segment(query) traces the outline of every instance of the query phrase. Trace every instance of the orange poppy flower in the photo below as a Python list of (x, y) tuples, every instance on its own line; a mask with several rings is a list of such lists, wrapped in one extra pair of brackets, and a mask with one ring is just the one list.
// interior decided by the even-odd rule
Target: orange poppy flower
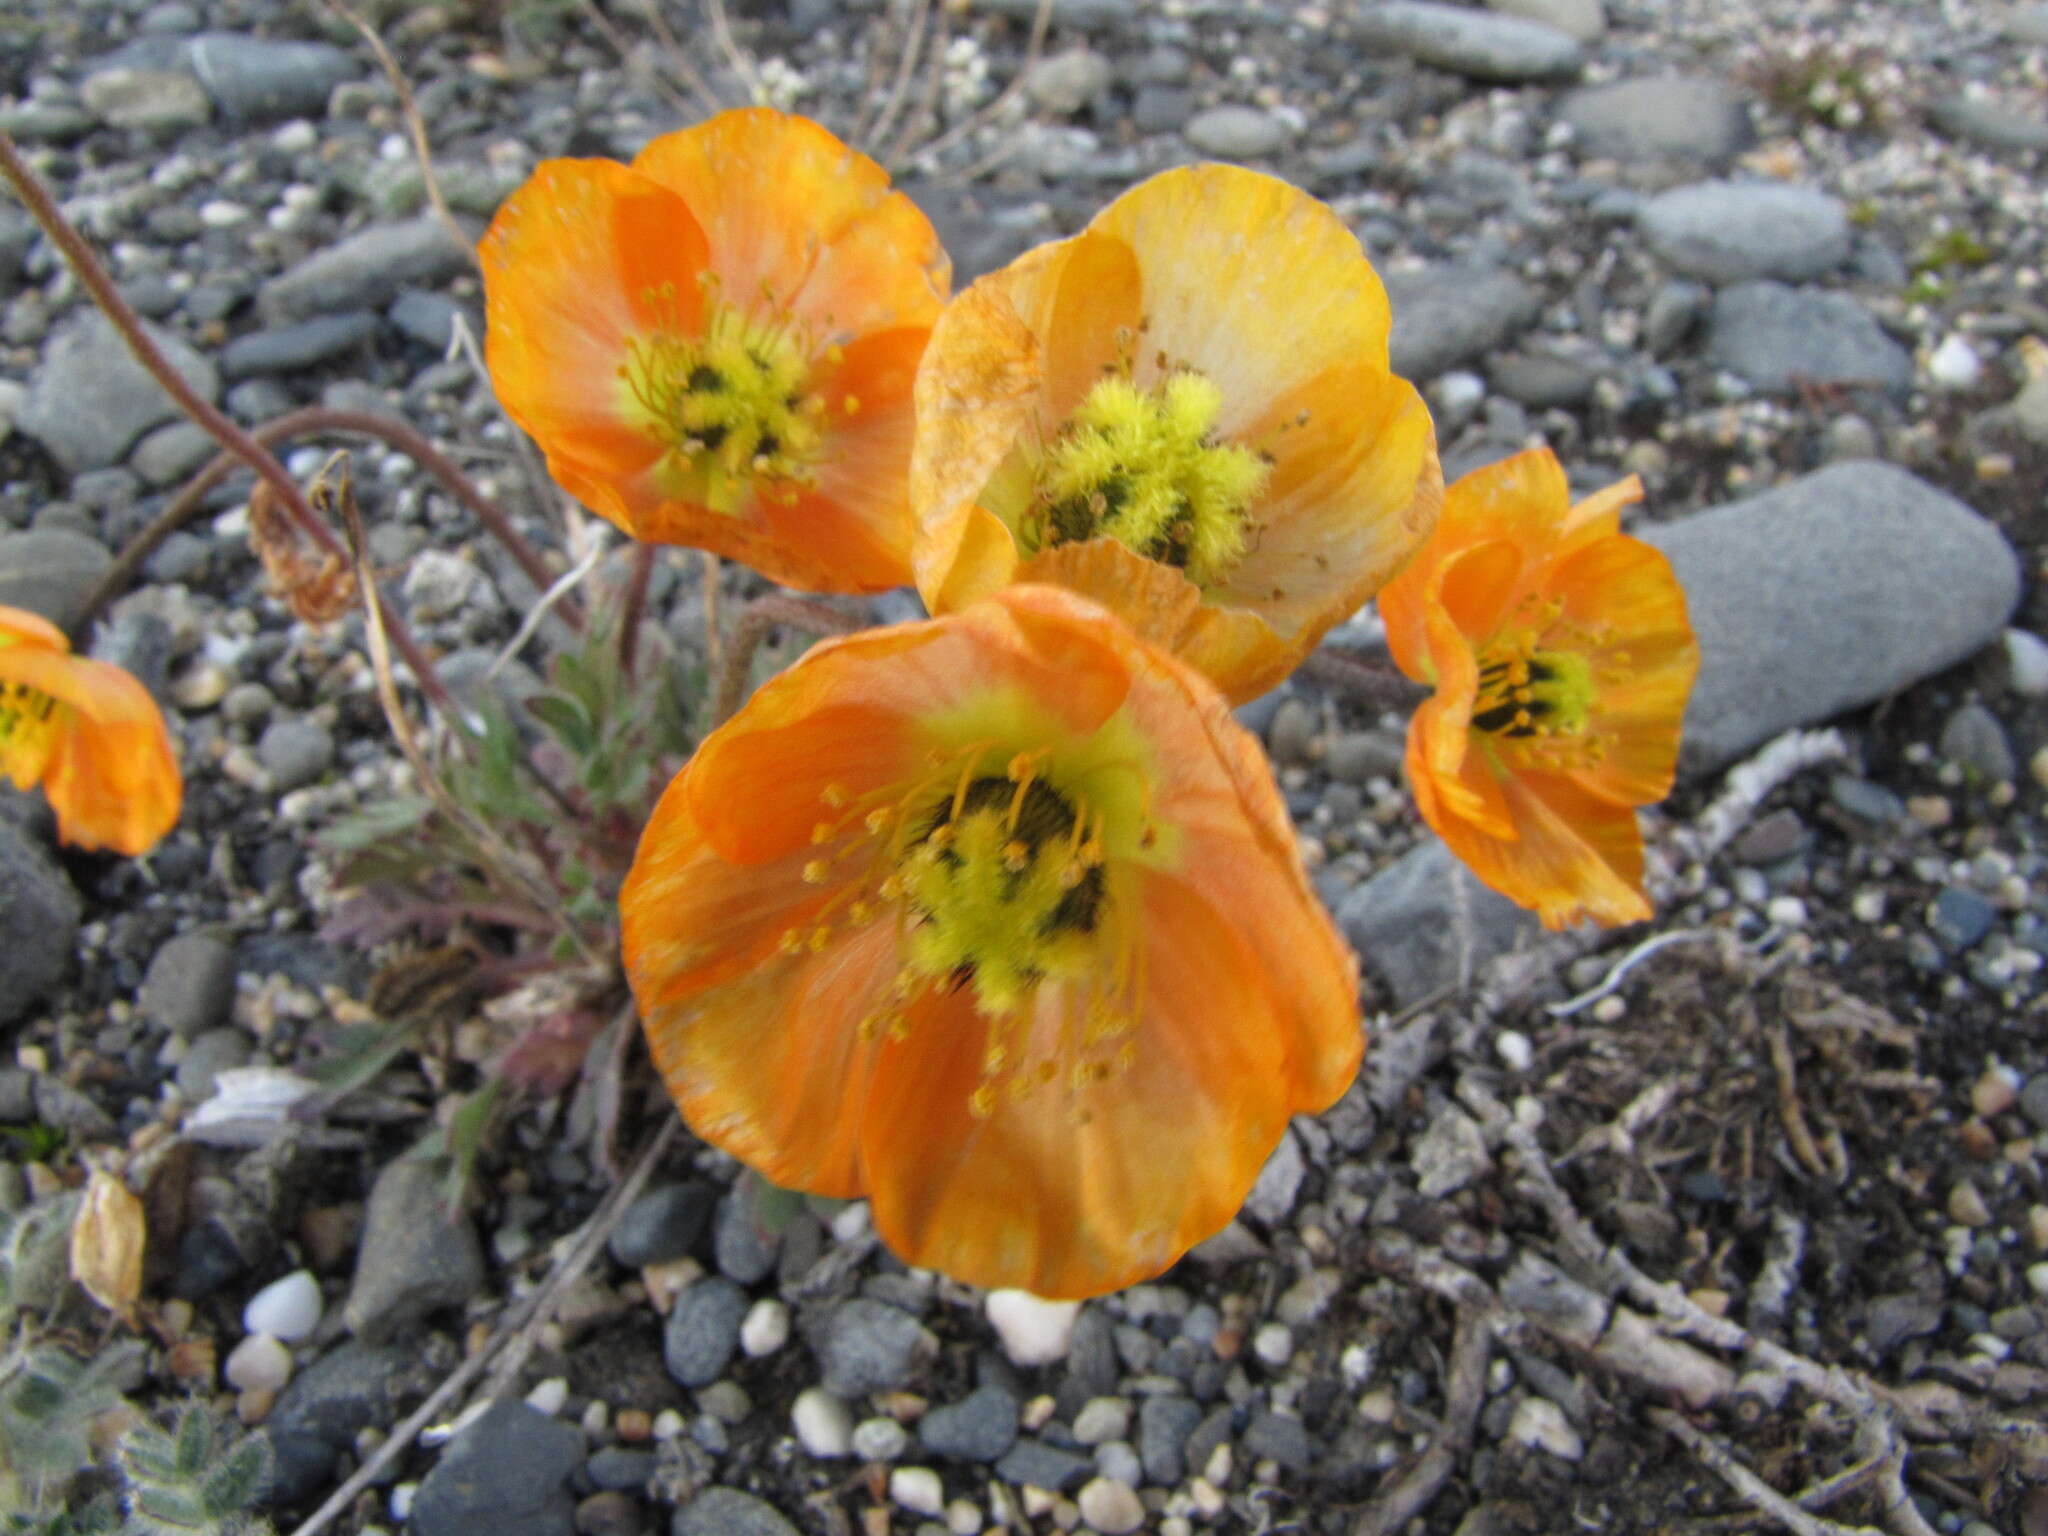
[(815, 591), (876, 591), (907, 582), (910, 527), (906, 493), (913, 374), (950, 284), (950, 265), (930, 224), (874, 164), (810, 120), (748, 108), (655, 139), (628, 165), (598, 159), (545, 161), (499, 211), (482, 243), (489, 369), (502, 406), (544, 449), (552, 476), (569, 492), (636, 539), (700, 547), (747, 563), (778, 582)]
[(1037, 248), (966, 289), (939, 319), (917, 381), (918, 432), (910, 469), (917, 582), (931, 612), (947, 612), (1013, 581), (1049, 582), (1088, 593), (1243, 701), (1280, 681), (1331, 627), (1368, 599), (1428, 535), (1442, 495), (1430, 416), (1413, 386), (1389, 373), (1389, 312), (1383, 285), (1353, 236), (1331, 210), (1283, 181), (1231, 166), (1202, 165), (1158, 174), (1115, 200), (1078, 236)]
[(1393, 656), (1403, 673), (1436, 689), (1411, 720), (1405, 762), (1413, 794), (1426, 821), (1483, 882), (1559, 927), (1589, 917), (1605, 926), (1645, 919), (1652, 913), (1641, 887), (1643, 848), (1634, 808), (1663, 798), (1673, 783), (1683, 713), (1699, 661), (1682, 591), (1664, 554), (1619, 532), (1619, 509), (1642, 495), (1634, 476), (1572, 507), (1565, 474), (1546, 448), (1473, 471), (1450, 486), (1437, 530), (1415, 562), (1385, 587), (1378, 598)]
[(621, 896), (625, 959), (657, 1066), (691, 1127), (785, 1188), (870, 1200), (879, 1233), (904, 1260), (978, 1284), (1065, 1298), (1102, 1293), (1158, 1273), (1233, 1216), (1292, 1115), (1326, 1108), (1352, 1080), (1362, 1047), (1354, 964), (1306, 882), (1290, 825), (1258, 747), (1202, 678), (1086, 600), (1047, 586), (1021, 586), (944, 618), (867, 631), (818, 646), (705, 741), (659, 802)]
[(181, 807), (182, 781), (163, 716), (145, 688), (131, 674), (111, 664), (72, 655), (65, 635), (37, 614), (0, 605), (0, 770), (22, 791), (40, 783), (54, 813), (60, 840), (73, 846), (139, 855), (154, 847), (175, 824)]

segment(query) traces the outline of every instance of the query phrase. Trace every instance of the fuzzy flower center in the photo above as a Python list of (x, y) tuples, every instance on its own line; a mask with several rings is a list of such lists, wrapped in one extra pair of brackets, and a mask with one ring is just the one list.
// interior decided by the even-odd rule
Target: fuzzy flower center
[[(619, 373), (636, 412), (670, 454), (665, 469), (676, 491), (729, 516), (738, 510), (744, 491), (757, 485), (793, 498), (796, 488), (807, 484), (823, 440), (824, 401), (812, 391), (809, 349), (786, 321), (765, 321), (714, 297), (708, 299), (702, 333), (689, 336), (668, 325), (632, 341)], [(657, 310), (673, 305), (673, 292), (652, 295)]]
[[(986, 739), (933, 750), (927, 774), (860, 798), (828, 785), (803, 877), (831, 892), (780, 940), (784, 953), (818, 952), (849, 930), (890, 922), (898, 931), (898, 970), (860, 1026), (864, 1038), (907, 1038), (913, 1004), (932, 990), (970, 990), (982, 1030), (981, 1075), (968, 1106), (979, 1118), (1051, 1084), (1075, 1092), (1128, 1070), (1142, 981), (1138, 927), (1114, 870), (1119, 863), (1150, 858), (1160, 843), (1122, 725), (1074, 748), (1014, 749)], [(1048, 985), (1059, 987), (1056, 1005), (1040, 1001)]]
[(1177, 370), (1149, 389), (1141, 389), (1123, 372), (1112, 373), (1095, 383), (1045, 454), (1038, 471), (1036, 492), (1020, 529), (1027, 552), (1101, 536), (1112, 537), (1142, 556), (1179, 567), (1205, 589), (1221, 582), (1246, 551), (1250, 509), (1269, 480), (1270, 465), (1253, 450), (1215, 438), (1223, 401), (1221, 390), (1201, 373)]
[(1627, 656), (1605, 648), (1605, 636), (1562, 618), (1562, 606), (1554, 599), (1529, 599), (1518, 607), (1515, 618), (1478, 651), (1479, 680), (1471, 714), (1472, 728), (1503, 744), (1511, 744), (1551, 769), (1590, 768), (1604, 757), (1606, 742), (1593, 723), (1603, 684), (1628, 676)]
[(18, 780), (38, 778), (49, 756), (59, 729), (58, 701), (49, 694), (17, 682), (0, 682), (0, 772)]

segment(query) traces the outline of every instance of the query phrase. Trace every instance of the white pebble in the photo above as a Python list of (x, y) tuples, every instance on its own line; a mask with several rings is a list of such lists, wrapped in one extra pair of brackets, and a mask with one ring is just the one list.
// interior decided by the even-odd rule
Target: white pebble
[(2024, 696), (2037, 697), (2048, 695), (2048, 642), (2030, 631), (2012, 628), (2005, 631), (2003, 638), (2008, 661), (2009, 680), (2014, 691)]
[(2048, 1299), (2048, 1262), (2041, 1262), (2028, 1267), (2025, 1273), (2028, 1283), (2037, 1296)]
[(1294, 1341), (1292, 1331), (1287, 1325), (1277, 1322), (1270, 1322), (1261, 1326), (1254, 1334), (1252, 1345), (1254, 1354), (1264, 1363), (1275, 1368), (1285, 1366), (1294, 1352)]
[(393, 1486), (388, 1497), (387, 1509), (393, 1519), (402, 1523), (407, 1521), (419, 1486), (417, 1482), (408, 1481)]
[(1600, 999), (1591, 1010), (1593, 1019), (1602, 1023), (1614, 1023), (1624, 1017), (1627, 1011), (1627, 1003), (1619, 993), (1613, 993)]
[(1106, 1477), (1097, 1477), (1082, 1487), (1077, 1501), (1083, 1519), (1090, 1527), (1106, 1536), (1126, 1536), (1140, 1529), (1145, 1519), (1145, 1509), (1136, 1492), (1123, 1483)]
[(294, 119), (278, 127), (271, 135), (272, 146), (289, 153), (301, 153), (315, 148), (318, 142), (318, 131), (312, 123), (305, 119)]
[(1460, 370), (1445, 374), (1438, 379), (1432, 392), (1440, 413), (1451, 416), (1475, 409), (1485, 399), (1486, 387), (1484, 380), (1474, 373)]
[(1533, 1044), (1526, 1035), (1514, 1030), (1504, 1030), (1495, 1036), (1495, 1049), (1508, 1069), (1517, 1073), (1527, 1071), (1533, 1061)]
[(312, 1335), (323, 1314), (323, 1298), (317, 1281), (308, 1270), (299, 1269), (263, 1287), (249, 1299), (241, 1316), (246, 1333), (262, 1333), (287, 1343), (301, 1342)]
[(1112, 1397), (1098, 1397), (1087, 1401), (1075, 1416), (1072, 1427), (1073, 1436), (1078, 1443), (1085, 1446), (1095, 1446), (1123, 1438), (1127, 1432), (1130, 1418), (1130, 1404), (1123, 1399)]
[(1583, 1439), (1570, 1423), (1562, 1409), (1546, 1398), (1531, 1395), (1518, 1403), (1509, 1423), (1508, 1437), (1517, 1443), (1544, 1451), (1563, 1460), (1577, 1461), (1584, 1455)]
[(1025, 1368), (1050, 1364), (1065, 1358), (1081, 1303), (1073, 1301), (1050, 1301), (1014, 1288), (990, 1292), (985, 1301), (986, 1315), (1001, 1339), (1006, 1354), (1013, 1364)]
[(569, 1393), (569, 1385), (566, 1378), (557, 1376), (540, 1381), (526, 1394), (525, 1401), (527, 1405), (550, 1417), (558, 1416), (566, 1405)]
[(1973, 387), (1982, 375), (1982, 363), (1977, 353), (1961, 335), (1951, 334), (1945, 338), (1929, 357), (1927, 367), (1929, 376), (1936, 384), (1946, 388), (1961, 390)]
[(1882, 888), (1868, 887), (1857, 892), (1851, 903), (1852, 913), (1861, 922), (1873, 924), (1883, 921), (1887, 907), (1887, 894)]
[(850, 1411), (844, 1403), (822, 1389), (813, 1387), (799, 1393), (792, 1408), (792, 1427), (799, 1442), (808, 1454), (821, 1459), (841, 1458), (851, 1454), (853, 1425)]
[(938, 1517), (945, 1512), (946, 1504), (942, 1483), (937, 1473), (925, 1467), (903, 1467), (892, 1470), (889, 1481), (889, 1491), (892, 1502), (914, 1513)]
[(215, 199), (204, 203), (199, 210), (200, 223), (210, 228), (228, 228), (239, 224), (250, 218), (249, 210), (241, 205), (224, 199)]
[(223, 1375), (227, 1382), (239, 1391), (281, 1391), (290, 1378), (293, 1364), (289, 1349), (274, 1337), (258, 1333), (245, 1337), (229, 1355), (223, 1367)]
[(776, 1298), (764, 1298), (754, 1303), (743, 1320), (740, 1336), (742, 1350), (750, 1358), (761, 1358), (773, 1354), (786, 1343), (790, 1332), (790, 1320), (787, 1306)]
[(1765, 909), (1765, 915), (1769, 921), (1784, 927), (1796, 928), (1804, 926), (1808, 916), (1806, 905), (1798, 896), (1782, 895), (1770, 900)]
[(866, 1235), (872, 1225), (868, 1203), (864, 1201), (857, 1201), (847, 1205), (835, 1214), (830, 1223), (830, 1229), (835, 1240), (843, 1244), (854, 1242)]
[(679, 1439), (683, 1436), (686, 1426), (681, 1413), (673, 1408), (664, 1408), (656, 1414), (650, 1429), (651, 1437), (657, 1441), (670, 1441)]
[(946, 1505), (945, 1518), (948, 1531), (954, 1536), (976, 1536), (982, 1527), (983, 1517), (979, 1508), (969, 1499), (963, 1497), (954, 1499)]

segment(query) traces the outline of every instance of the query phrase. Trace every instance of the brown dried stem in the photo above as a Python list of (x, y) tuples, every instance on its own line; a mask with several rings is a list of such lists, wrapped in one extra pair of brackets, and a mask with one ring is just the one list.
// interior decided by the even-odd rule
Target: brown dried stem
[[(311, 509), (297, 484), (264, 445), (199, 395), (165, 358), (88, 244), (64, 216), (7, 134), (0, 132), (0, 170), (65, 259), (82, 286), (137, 359), (182, 410), (274, 492), (280, 505), (326, 552), (341, 557), (345, 552), (339, 538)], [(389, 628), (392, 642), (412, 670), (423, 692), (439, 707), (447, 707), (450, 699), (432, 664), (400, 619), (390, 611), (373, 584), (365, 596)]]
[(776, 627), (786, 626), (820, 636), (845, 634), (861, 627), (861, 621), (821, 602), (775, 592), (755, 598), (743, 609), (721, 668), (710, 720), (712, 729), (729, 719), (744, 701), (753, 660), (761, 644)]
[(473, 264), (479, 264), (474, 246), (446, 203), (435, 171), (425, 124), (419, 111), (408, 79), (376, 30), (341, 0), (324, 0), (327, 8), (336, 13), (362, 36), (375, 55), (384, 74), (394, 89), (421, 171), (425, 194), (440, 220), (470, 257)]
[(1328, 649), (1313, 650), (1300, 665), (1299, 675), (1321, 683), (1368, 709), (1410, 712), (1430, 696), (1431, 690), (1425, 685), (1410, 680), (1391, 665), (1373, 662), (1343, 651)]
[(863, 137), (878, 150), (892, 127), (908, 96), (910, 85), (923, 48), (924, 36), (933, 0), (912, 0), (910, 17), (895, 76), (881, 110)]
[(1025, 59), (1017, 74), (989, 104), (923, 146), (920, 153), (928, 157), (937, 155), (997, 119), (1023, 92), (1028, 77), (1041, 56), (1052, 13), (1052, 0), (1038, 0), (1027, 42)]
[(640, 630), (642, 626), (656, 549), (652, 544), (641, 542), (635, 544), (622, 603), (621, 628), (618, 640), (620, 666), (626, 677), (631, 678), (635, 671)]
[(1795, 1536), (1884, 1536), (1869, 1526), (1846, 1526), (1811, 1513), (1770, 1486), (1716, 1439), (1697, 1428), (1680, 1414), (1666, 1408), (1650, 1408), (1647, 1417), (1682, 1445), (1761, 1513), (1781, 1524)]

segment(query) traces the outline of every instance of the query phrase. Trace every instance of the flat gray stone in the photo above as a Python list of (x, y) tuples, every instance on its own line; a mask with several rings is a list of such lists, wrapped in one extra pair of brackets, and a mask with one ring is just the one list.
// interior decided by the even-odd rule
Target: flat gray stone
[(87, 107), (112, 127), (153, 131), (196, 127), (211, 120), (213, 103), (195, 78), (184, 71), (118, 67), (97, 69), (83, 80), (79, 92)]
[(1680, 273), (1720, 285), (1767, 277), (1799, 282), (1833, 272), (1849, 258), (1852, 241), (1846, 208), (1838, 199), (1814, 189), (1777, 183), (1710, 181), (1673, 189), (1648, 200), (1638, 215), (1639, 228), (1655, 253)]
[(1427, 380), (1503, 346), (1534, 324), (1541, 311), (1540, 297), (1521, 277), (1503, 268), (1446, 264), (1386, 275), (1385, 282), (1393, 315), (1390, 347), (1392, 372), (1414, 381)]
[(460, 1305), (481, 1288), (485, 1277), (482, 1255), (469, 1217), (445, 1211), (446, 1165), (439, 1159), (402, 1158), (388, 1165), (377, 1177), (369, 1199), (344, 1321), (361, 1341), (379, 1344), (438, 1309)]
[(1430, 66), (1481, 81), (1503, 83), (1567, 80), (1577, 76), (1585, 60), (1581, 46), (1569, 33), (1541, 22), (1425, 0), (1388, 0), (1355, 13), (1353, 30), (1368, 49), (1400, 54)]
[(568, 1481), (584, 1461), (583, 1440), (578, 1428), (545, 1415), (521, 1400), (498, 1399), (456, 1436), (417, 1489), (407, 1523), (411, 1536), (468, 1536), (487, 1531), (493, 1536), (573, 1536), (576, 1500)]
[(294, 324), (248, 334), (229, 343), (220, 353), (220, 370), (230, 380), (300, 371), (364, 346), (376, 336), (380, 323), (377, 315), (363, 310), (317, 316)]
[[(179, 415), (177, 406), (128, 350), (109, 322), (92, 310), (65, 324), (47, 344), (42, 363), (31, 377), (29, 396), (16, 426), (39, 441), (69, 474), (116, 465), (144, 432)], [(208, 402), (217, 400), (220, 386), (216, 369), (203, 355), (169, 332), (144, 322), (144, 327), (176, 371)]]
[(1866, 387), (1902, 392), (1912, 386), (1913, 359), (1903, 346), (1888, 335), (1862, 304), (1848, 294), (1759, 281), (1734, 285), (1717, 294), (1709, 316), (1704, 355), (1709, 362), (1737, 374), (1757, 389), (1773, 393), (1792, 393), (1809, 386)]
[(1942, 134), (1991, 150), (2033, 153), (2048, 149), (2048, 121), (2037, 112), (2027, 112), (1984, 97), (1956, 95), (1937, 100), (1929, 110), (1929, 119)]
[(311, 255), (261, 287), (257, 307), (270, 323), (275, 324), (343, 311), (382, 308), (406, 288), (435, 285), (468, 268), (471, 254), (436, 216), (425, 216), (407, 221), (373, 226)]
[(1364, 963), (1393, 993), (1397, 1006), (1405, 1007), (1461, 980), (1457, 909), (1461, 898), (1470, 916), (1469, 974), (1541, 930), (1537, 917), (1480, 883), (1438, 839), (1431, 837), (1348, 893), (1337, 906), (1335, 920)]
[(1252, 159), (1272, 155), (1285, 145), (1288, 135), (1282, 123), (1270, 113), (1255, 107), (1227, 104), (1201, 111), (1188, 121), (1182, 131), (1190, 144), (1201, 153), (1227, 160)]
[(157, 950), (145, 974), (139, 999), (145, 1017), (177, 1036), (189, 1038), (225, 1024), (235, 996), (237, 967), (232, 946), (217, 933), (201, 930), (178, 935)]
[(50, 527), (0, 534), (0, 604), (26, 609), (65, 629), (82, 611), (85, 600), (112, 565), (113, 555), (96, 540), (64, 528)]
[(218, 445), (211, 435), (190, 420), (173, 420), (146, 433), (131, 452), (128, 464), (151, 487), (165, 487), (184, 481), (212, 459), (218, 450)]
[(356, 1435), (368, 1427), (389, 1424), (395, 1417), (409, 1358), (408, 1351), (395, 1347), (377, 1347), (350, 1340), (305, 1368), (286, 1386), (258, 1434), (269, 1442), (273, 1457), (267, 1496), (278, 1504), (297, 1504), (333, 1481), (336, 1459), (354, 1449)]
[(0, 929), (9, 939), (0, 949), (0, 1024), (19, 1019), (38, 1003), (69, 966), (82, 912), (80, 898), (50, 856), (11, 821), (0, 817)]
[(677, 1511), (671, 1522), (671, 1536), (800, 1536), (795, 1526), (765, 1501), (736, 1489), (716, 1487), (706, 1489)]
[(1605, 33), (1607, 20), (1602, 0), (1486, 0), (1487, 8), (1497, 13), (1547, 25), (1565, 33), (1581, 44), (1595, 41)]
[(1711, 772), (1791, 728), (1810, 726), (1893, 693), (1996, 642), (2018, 600), (2020, 570), (2013, 550), (1995, 526), (1954, 498), (1894, 466), (1869, 460), (1836, 464), (1761, 495), (1647, 529), (1642, 536), (1669, 555), (1686, 594), (1701, 653), (1701, 670), (1686, 713), (1680, 767), (1687, 776)]
[(296, 116), (323, 117), (333, 87), (364, 72), (354, 55), (327, 43), (269, 39), (223, 32), (202, 34), (187, 44), (187, 58), (194, 74), (225, 118), (244, 122)]
[(916, 1317), (888, 1303), (862, 1297), (840, 1303), (828, 1318), (816, 1346), (826, 1391), (843, 1399), (853, 1400), (872, 1393), (897, 1390), (907, 1385), (920, 1357), (929, 1349), (930, 1338)]
[(1753, 143), (1754, 133), (1745, 103), (1721, 80), (1707, 77), (1668, 75), (1627, 80), (1574, 91), (1559, 104), (1558, 117), (1572, 127), (1581, 156), (1631, 162), (1673, 162), (1720, 166)]
[(1018, 1404), (1014, 1397), (999, 1386), (984, 1385), (959, 1402), (931, 1410), (917, 1424), (920, 1445), (934, 1456), (986, 1464), (1000, 1459), (1016, 1441), (1018, 1430)]
[(742, 1323), (750, 1302), (742, 1287), (722, 1277), (712, 1276), (691, 1285), (675, 1302), (664, 1329), (664, 1362), (670, 1375), (682, 1385), (694, 1389), (707, 1387), (721, 1376), (738, 1347)]

